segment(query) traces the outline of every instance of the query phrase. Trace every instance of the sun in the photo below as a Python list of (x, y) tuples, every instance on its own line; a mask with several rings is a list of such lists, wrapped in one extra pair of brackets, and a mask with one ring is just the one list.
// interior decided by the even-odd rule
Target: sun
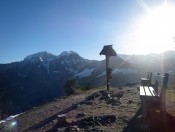
[(148, 14), (143, 18), (137, 24), (136, 30), (134, 34), (130, 40), (131, 44), (130, 47), (136, 55), (137, 54), (142, 54), (155, 53), (159, 53), (163, 52), (167, 50), (174, 50), (175, 46), (175, 43), (173, 39), (175, 35), (175, 7), (165, 4), (164, 5), (151, 10), (149, 10)]

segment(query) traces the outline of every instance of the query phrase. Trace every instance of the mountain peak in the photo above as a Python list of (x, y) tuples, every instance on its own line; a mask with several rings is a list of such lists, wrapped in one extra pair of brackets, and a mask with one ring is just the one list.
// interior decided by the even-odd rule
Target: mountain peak
[(63, 51), (60, 55), (61, 57), (66, 56), (68, 56), (74, 54), (78, 55), (79, 54), (73, 51)]
[(23, 59), (25, 60), (23, 61), (33, 61), (38, 60), (42, 61), (47, 59), (55, 57), (55, 55), (53, 55), (53, 54), (46, 51), (41, 51), (43, 52), (39, 52), (34, 54), (29, 55)]

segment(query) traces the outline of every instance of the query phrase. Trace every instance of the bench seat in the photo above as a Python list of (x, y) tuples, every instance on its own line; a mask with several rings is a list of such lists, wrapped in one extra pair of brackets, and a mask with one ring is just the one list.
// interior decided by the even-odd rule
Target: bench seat
[[(156, 93), (153, 87), (149, 86), (140, 86), (140, 97), (142, 104), (143, 118), (146, 118), (149, 110), (152, 109), (148, 106), (150, 106), (150, 104), (154, 104), (155, 103), (159, 104), (160, 100), (160, 98), (159, 94)], [(151, 106), (152, 107), (153, 109), (153, 106)]]
[(153, 87), (149, 86), (140, 86), (140, 99), (143, 100), (147, 100), (158, 101), (160, 96), (158, 96), (160, 95), (156, 93)]
[[(157, 111), (158, 109), (165, 117), (166, 109), (166, 93), (168, 82), (169, 74), (167, 73), (164, 74), (164, 76), (160, 76), (159, 72), (155, 78), (155, 84), (153, 86), (155, 87), (152, 87), (151, 83), (149, 83), (147, 82), (151, 82), (151, 78), (149, 81), (148, 76), (147, 78), (141, 78), (141, 85), (139, 91), (140, 89), (140, 96), (141, 102), (142, 114), (143, 118), (147, 118), (149, 114), (153, 114), (152, 113)], [(158, 93), (158, 86), (161, 86), (160, 96)], [(160, 81), (161, 80), (163, 81)]]

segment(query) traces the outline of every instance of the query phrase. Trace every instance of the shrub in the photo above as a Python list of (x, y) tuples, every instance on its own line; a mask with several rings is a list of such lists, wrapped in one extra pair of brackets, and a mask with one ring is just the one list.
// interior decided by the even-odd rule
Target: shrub
[(64, 94), (69, 96), (70, 95), (75, 94), (77, 89), (80, 89), (80, 87), (76, 80), (74, 79), (69, 79), (68, 81), (67, 79), (64, 85)]

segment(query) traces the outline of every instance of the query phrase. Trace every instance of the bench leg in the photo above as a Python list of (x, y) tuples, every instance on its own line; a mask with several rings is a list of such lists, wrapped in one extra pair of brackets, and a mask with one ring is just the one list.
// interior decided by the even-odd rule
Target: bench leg
[(142, 103), (142, 113), (143, 119), (146, 119), (147, 117), (148, 112), (147, 105), (147, 101), (143, 100)]

